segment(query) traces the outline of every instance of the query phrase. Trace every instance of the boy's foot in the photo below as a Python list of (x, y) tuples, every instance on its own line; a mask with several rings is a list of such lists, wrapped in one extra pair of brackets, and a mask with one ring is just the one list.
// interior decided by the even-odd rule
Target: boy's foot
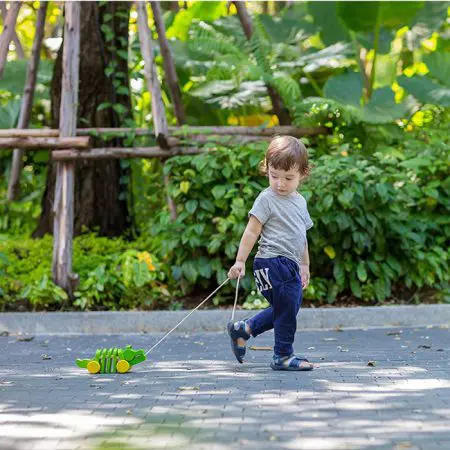
[(314, 366), (305, 357), (292, 355), (284, 357), (281, 357), (274, 355), (273, 360), (270, 367), (274, 370), (297, 371), (309, 371), (313, 370)]
[(228, 333), (231, 339), (231, 347), (234, 354), (239, 363), (243, 363), (243, 358), (246, 352), (246, 341), (251, 337), (249, 328), (245, 320), (234, 322), (228, 322), (227, 327)]

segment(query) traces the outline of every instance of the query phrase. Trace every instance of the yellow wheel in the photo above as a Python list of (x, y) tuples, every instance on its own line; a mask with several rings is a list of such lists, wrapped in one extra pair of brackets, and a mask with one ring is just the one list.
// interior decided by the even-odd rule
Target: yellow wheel
[(98, 361), (94, 360), (91, 360), (87, 365), (87, 369), (91, 374), (95, 374), (99, 372), (101, 367)]
[(121, 373), (125, 373), (130, 369), (130, 365), (128, 361), (124, 360), (120, 360), (119, 362), (118, 360), (116, 367), (118, 372)]

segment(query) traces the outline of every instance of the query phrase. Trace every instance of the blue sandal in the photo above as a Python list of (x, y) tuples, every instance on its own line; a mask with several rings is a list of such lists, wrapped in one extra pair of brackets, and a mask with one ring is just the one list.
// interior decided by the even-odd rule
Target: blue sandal
[[(309, 363), (308, 358), (301, 356), (289, 355), (291, 356), (282, 357), (274, 356), (270, 367), (274, 370), (295, 371), (309, 371), (313, 370), (313, 365)], [(304, 361), (310, 364), (307, 366), (302, 365)]]
[(238, 345), (238, 339), (241, 338), (247, 341), (251, 337), (246, 331), (245, 327), (246, 323), (244, 319), (243, 321), (239, 321), (234, 323), (230, 321), (227, 326), (228, 333), (231, 339), (231, 347), (234, 354), (238, 362), (242, 364), (243, 362), (243, 358), (246, 352), (246, 346), (242, 347)]

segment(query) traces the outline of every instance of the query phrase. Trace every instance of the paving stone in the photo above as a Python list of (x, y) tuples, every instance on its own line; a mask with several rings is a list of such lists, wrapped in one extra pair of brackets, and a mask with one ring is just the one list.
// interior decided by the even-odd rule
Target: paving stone
[[(149, 348), (162, 334), (104, 335), (39, 335), (30, 342), (19, 342), (11, 337), (0, 337), (0, 450), (71, 449), (125, 448), (129, 450), (147, 448), (217, 449), (224, 450), (231, 448), (264, 449), (404, 449), (417, 450), (450, 449), (450, 334), (446, 328), (396, 328), (362, 330), (326, 331), (302, 331), (297, 338), (297, 350), (317, 364), (315, 371), (305, 373), (275, 372), (270, 369), (271, 352), (247, 350), (246, 362), (240, 366), (230, 352), (228, 335), (221, 333), (175, 333), (151, 354), (148, 362), (136, 366), (132, 372), (125, 374), (91, 375), (75, 366), (74, 358), (91, 356), (97, 347), (123, 346), (129, 343), (136, 348)], [(254, 343), (259, 346), (273, 346), (273, 333), (257, 337)], [(51, 360), (40, 359), (43, 353), (51, 355)], [(368, 361), (376, 361), (373, 367), (368, 366)], [(14, 363), (8, 361), (14, 353)]]

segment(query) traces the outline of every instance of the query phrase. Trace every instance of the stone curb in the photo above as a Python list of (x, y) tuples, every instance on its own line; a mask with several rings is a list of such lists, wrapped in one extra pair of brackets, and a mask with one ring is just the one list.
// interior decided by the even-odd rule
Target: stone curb
[[(131, 311), (129, 312), (62, 312), (36, 313), (0, 313), (0, 332), (35, 334), (115, 334), (151, 332), (167, 332), (187, 315), (188, 311), (157, 311), (147, 312)], [(345, 328), (409, 327), (450, 325), (450, 305), (434, 304), (432, 305), (365, 307), (349, 308), (303, 308), (298, 315), (298, 330)], [(223, 331), (231, 316), (231, 310), (199, 310), (176, 329), (180, 332), (212, 332)], [(248, 311), (238, 310), (234, 318), (239, 319), (252, 316), (257, 311)]]

